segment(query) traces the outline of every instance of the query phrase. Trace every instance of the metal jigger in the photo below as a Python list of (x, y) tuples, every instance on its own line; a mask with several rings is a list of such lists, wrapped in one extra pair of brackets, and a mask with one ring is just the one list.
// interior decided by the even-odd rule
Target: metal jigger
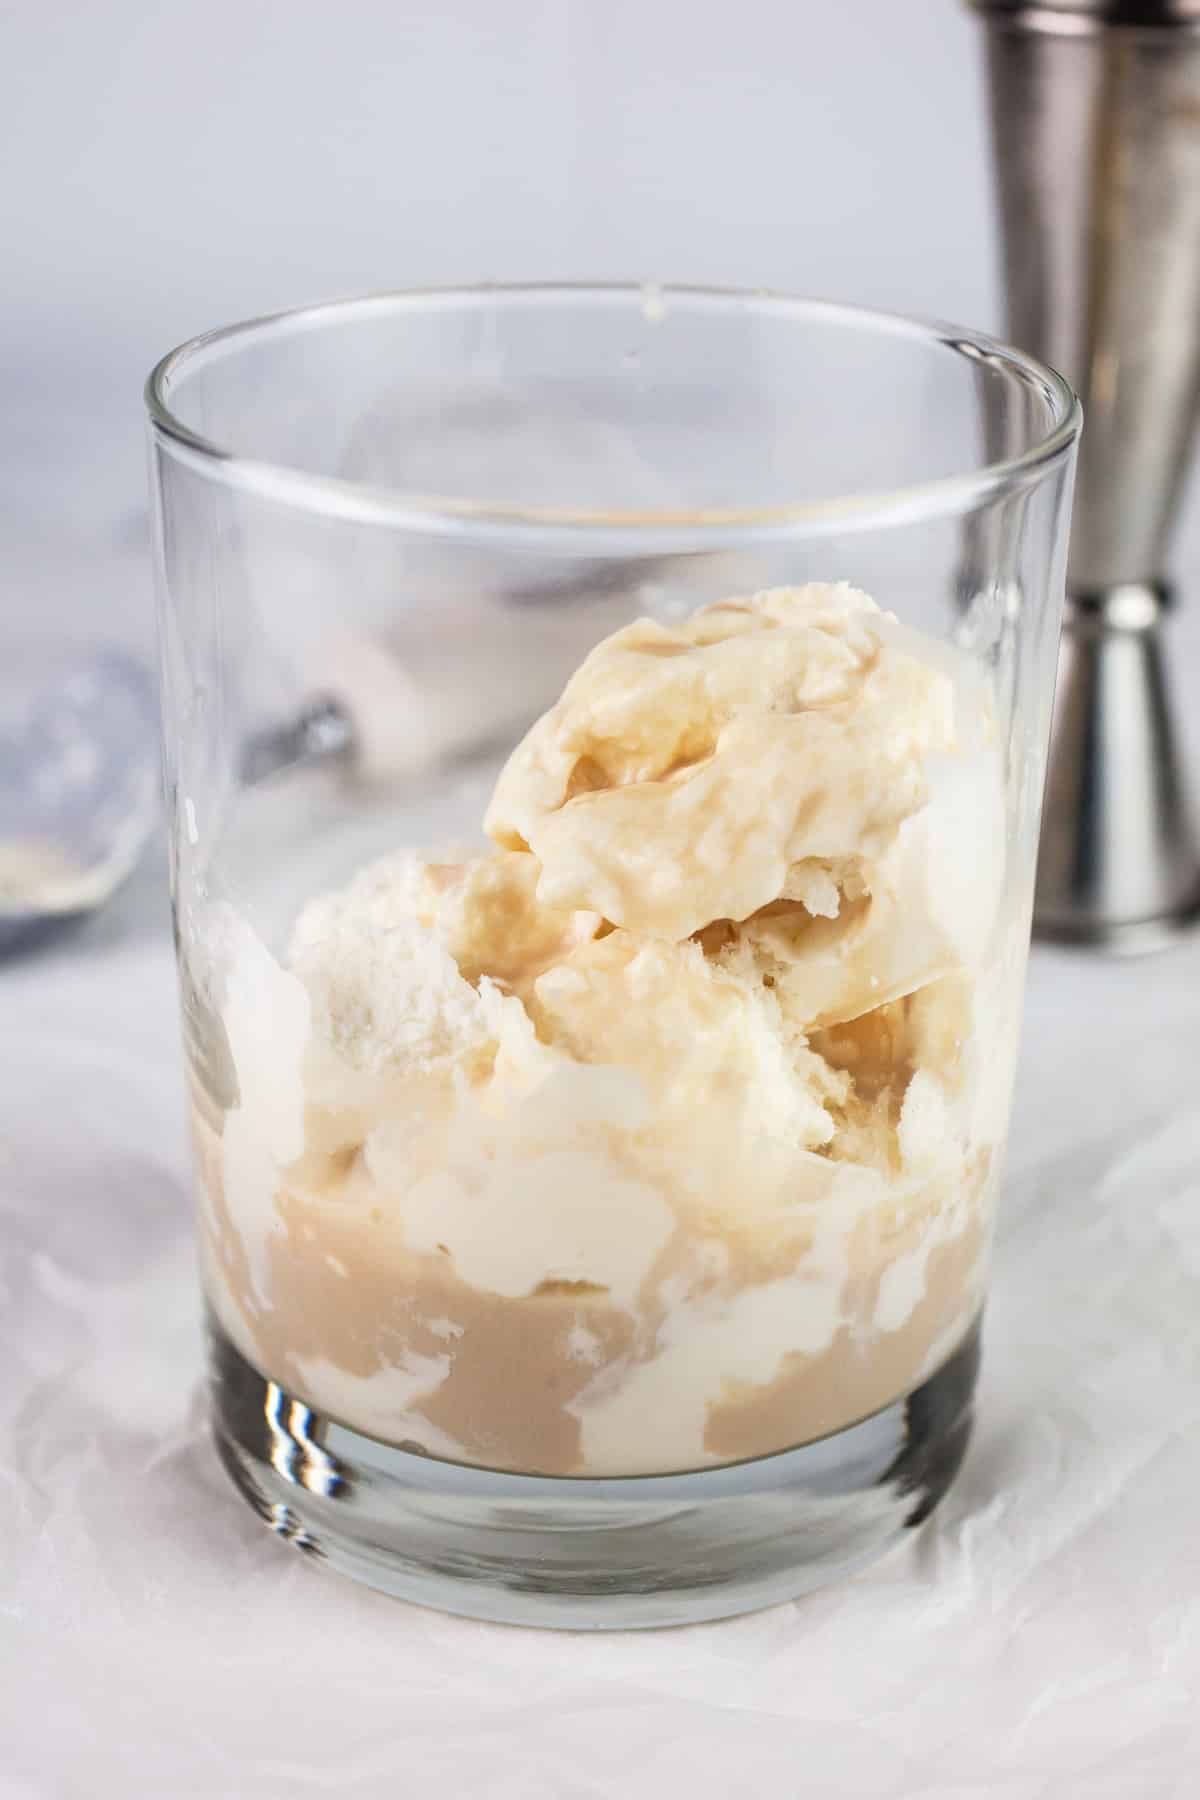
[(1068, 574), (1068, 589), (1036, 891), (1035, 928), (1041, 935), (1124, 950), (1151, 949), (1200, 917), (1200, 862), (1169, 705), (1160, 628), (1171, 595), (1162, 573), (1166, 540), (1178, 500), (1200, 399), (1200, 0), (971, 0), (985, 20), (995, 159), (998, 172), (1010, 338), (1065, 373), (1081, 394), (1084, 410)]

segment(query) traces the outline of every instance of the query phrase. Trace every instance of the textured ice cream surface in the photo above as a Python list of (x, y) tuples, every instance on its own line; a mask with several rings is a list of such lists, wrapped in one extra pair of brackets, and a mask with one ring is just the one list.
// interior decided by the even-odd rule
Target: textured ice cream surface
[(842, 583), (773, 592), (712, 607), (677, 628), (640, 620), (599, 645), (507, 763), (486, 818), (496, 852), (442, 861), (393, 854), (302, 909), (283, 965), (238, 921), (228, 929), (224, 1019), (240, 1090), (218, 1140), (201, 1128), (207, 1281), (221, 1319), (250, 1360), (351, 1424), (461, 1460), (554, 1473), (641, 1473), (776, 1451), (859, 1418), (916, 1384), (934, 1350), (977, 1309), (994, 1161), (1009, 1075), (982, 1052), (1003, 875), (1003, 789), (985, 689), (965, 661), (902, 626)]
[(587, 908), (637, 932), (678, 941), (717, 919), (743, 920), (813, 874), (802, 865), (859, 864), (881, 854), (926, 798), (925, 758), (954, 745), (954, 688), (946, 674), (892, 643), (873, 600), (844, 584), (781, 591), (713, 607), (675, 628), (641, 619), (598, 646), (567, 685), (562, 698), (531, 730), (502, 773), (485, 824), (500, 845), (533, 850), (541, 865), (538, 893), (549, 904)]

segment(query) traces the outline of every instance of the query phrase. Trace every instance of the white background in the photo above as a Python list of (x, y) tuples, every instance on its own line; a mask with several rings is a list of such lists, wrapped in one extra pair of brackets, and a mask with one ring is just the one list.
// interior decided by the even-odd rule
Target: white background
[(38, 605), (94, 613), (97, 581), (108, 621), (141, 636), (147, 609), (134, 564), (120, 585), (95, 555), (128, 545), (142, 501), (141, 382), (156, 357), (192, 333), (264, 310), (374, 287), (483, 279), (605, 277), (776, 285), (995, 326), (991, 209), (976, 23), (952, 0), (301, 0), (0, 0), (0, 606), (16, 611), (32, 578)]

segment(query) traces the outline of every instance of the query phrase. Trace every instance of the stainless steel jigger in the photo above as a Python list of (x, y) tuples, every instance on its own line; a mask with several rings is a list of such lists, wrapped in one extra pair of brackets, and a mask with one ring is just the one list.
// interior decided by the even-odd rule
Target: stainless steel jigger
[(1160, 625), (1171, 598), (1162, 563), (1200, 403), (1200, 0), (970, 0), (985, 22), (1010, 337), (1071, 378), (1085, 407), (1068, 574), (1068, 593), (1037, 881), (1034, 927), (1041, 935), (1122, 950), (1152, 949), (1200, 918), (1200, 860), (1169, 706)]

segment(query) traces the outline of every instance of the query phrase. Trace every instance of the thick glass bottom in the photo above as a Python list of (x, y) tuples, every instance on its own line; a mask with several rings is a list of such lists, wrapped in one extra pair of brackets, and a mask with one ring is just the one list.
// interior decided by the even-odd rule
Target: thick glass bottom
[(952, 1482), (968, 1443), (979, 1360), (979, 1321), (945, 1364), (912, 1393), (856, 1425), (796, 1449), (745, 1462), (680, 1474), (607, 1478), (521, 1476), (455, 1464), (373, 1439), (316, 1412), (252, 1368), (210, 1316), (214, 1423), (218, 1447), (230, 1475), (264, 1521), (286, 1541), (371, 1586), (427, 1606), (493, 1621), (574, 1629), (614, 1629), (676, 1625), (723, 1617), (781, 1602), (828, 1583), (878, 1555), (927, 1517)]

